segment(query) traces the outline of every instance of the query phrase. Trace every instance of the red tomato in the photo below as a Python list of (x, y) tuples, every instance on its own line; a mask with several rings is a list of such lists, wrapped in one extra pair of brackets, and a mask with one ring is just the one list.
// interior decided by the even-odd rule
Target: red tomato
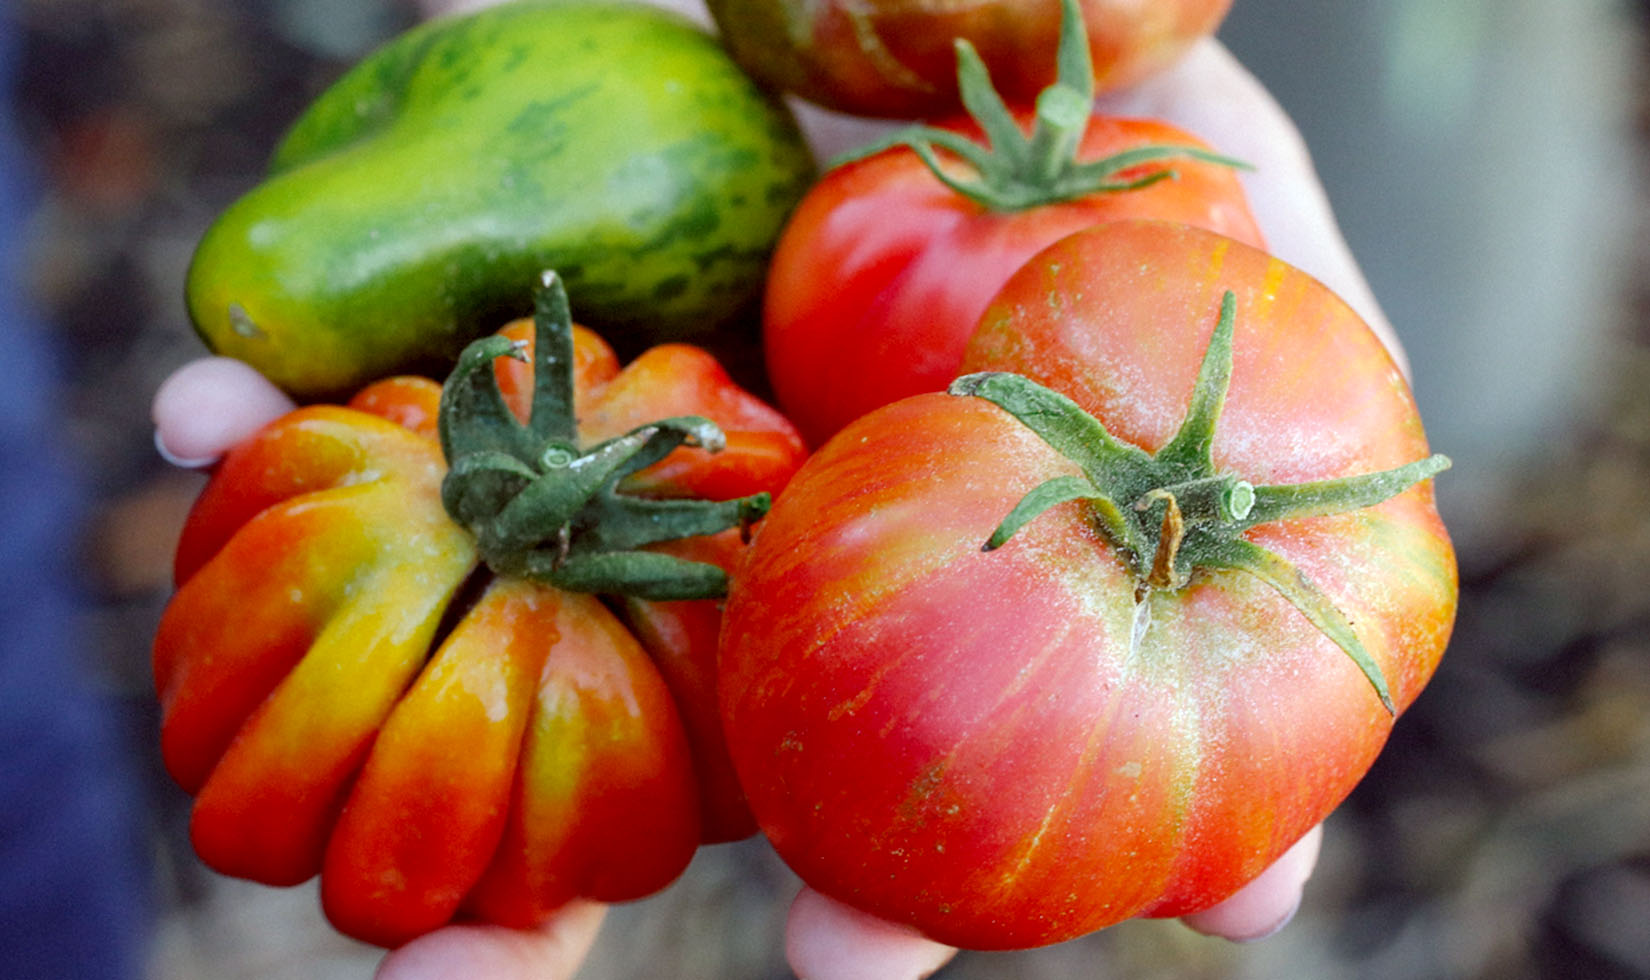
[[(721, 703), (732, 756), (759, 824), (791, 867), (820, 892), (953, 945), (985, 949), (1027, 947), (1068, 939), (1132, 916), (1179, 916), (1217, 904), (1267, 867), (1344, 798), (1376, 757), (1394, 721), (1432, 675), (1452, 626), (1457, 586), (1453, 551), (1424, 478), (1436, 471), (1408, 387), (1378, 338), (1324, 286), (1262, 252), (1204, 231), (1155, 223), (1122, 223), (1079, 232), (1041, 253), (1007, 283), (970, 346), (967, 367), (1019, 371), (1061, 387), (1076, 403), (1013, 374), (968, 375), (956, 390), (1033, 392), (1016, 417), (984, 398), (933, 393), (902, 400), (857, 420), (807, 461), (767, 516), (733, 585), (723, 625)], [(981, 548), (1029, 493), (1072, 488), (999, 546)], [(1319, 482), (1402, 468), (1354, 480), (1349, 511), (1329, 513)], [(1235, 316), (1215, 330), (1224, 292), (1231, 291)]]
[[(1133, 190), (1090, 193), (1073, 200), (1016, 210), (995, 210), (941, 184), (912, 149), (898, 148), (832, 170), (806, 195), (781, 236), (770, 270), (764, 309), (764, 339), (769, 376), (781, 407), (814, 446), (863, 413), (908, 395), (941, 390), (956, 376), (964, 346), (987, 303), (1013, 272), (1044, 247), (1073, 232), (1105, 221), (1149, 217), (1203, 226), (1257, 246), (1263, 242), (1236, 177), (1229, 166), (1190, 159), (1152, 163), (1115, 175), (1125, 181), (1172, 167), (1179, 176)], [(1147, 145), (1203, 146), (1194, 136), (1157, 121), (1092, 117), (1083, 135), (1076, 159), (1088, 162)]]
[[(898, 0), (709, 0), (709, 7), (735, 60), (764, 84), (799, 95), (825, 107), (854, 114), (898, 118), (924, 118), (953, 113), (959, 108), (952, 40), (964, 38), (977, 48), (1002, 93), (1014, 104), (1027, 105), (1055, 76), (1044, 54), (1054, 49), (1061, 22), (1060, 0), (974, 0), (968, 3)], [(1231, 0), (1085, 0), (1081, 3), (1096, 83), (1103, 89), (1122, 88), (1172, 64), (1195, 40), (1212, 33), (1225, 15)]]

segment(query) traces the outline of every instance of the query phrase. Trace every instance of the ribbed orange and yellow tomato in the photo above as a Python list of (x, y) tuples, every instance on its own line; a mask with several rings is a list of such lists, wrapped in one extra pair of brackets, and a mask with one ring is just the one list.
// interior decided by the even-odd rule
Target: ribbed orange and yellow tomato
[[(389, 947), (463, 916), (530, 927), (576, 896), (612, 901), (646, 896), (676, 878), (700, 842), (745, 837), (754, 828), (726, 758), (712, 699), (719, 602), (631, 600), (623, 617), (598, 598), (484, 570), (474, 537), (444, 510), (441, 487), (448, 468), (436, 436), (441, 388), (426, 379), (402, 377), (365, 388), (348, 406), (309, 406), (280, 417), (227, 455), (193, 509), (176, 553), (177, 591), (160, 621), (152, 662), (161, 703), (163, 759), (183, 788), (196, 795), (190, 833), (203, 861), (227, 874), (284, 886), (321, 874), (324, 910), (340, 931)], [(734, 385), (707, 354), (681, 345), (651, 350), (624, 370), (596, 335), (577, 330), (572, 370), (583, 441), (597, 442), (661, 418), (696, 413), (718, 423), (730, 438), (720, 454), (685, 448), (633, 476), (638, 493), (720, 499), (779, 489), (803, 457), (802, 442), (783, 418)], [(740, 548), (738, 530), (670, 545), (677, 554), (726, 567)], [(532, 371), (510, 361), (495, 368), (524, 417)]]

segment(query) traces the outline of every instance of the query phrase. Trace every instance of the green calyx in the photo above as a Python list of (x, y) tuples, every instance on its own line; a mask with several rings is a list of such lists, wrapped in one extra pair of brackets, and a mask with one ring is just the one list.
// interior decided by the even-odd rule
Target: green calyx
[(987, 552), (1003, 545), (1022, 527), (1058, 503), (1086, 501), (1095, 525), (1135, 573), (1137, 603), (1155, 590), (1180, 590), (1202, 569), (1242, 570), (1270, 584), (1354, 661), (1389, 712), (1396, 712), (1386, 680), (1345, 616), (1322, 591), (1285, 558), (1242, 537), (1249, 528), (1274, 521), (1342, 513), (1377, 504), (1450, 467), (1449, 458), (1438, 454), (1386, 471), (1301, 484), (1256, 486), (1234, 475), (1216, 472), (1211, 453), (1215, 429), (1229, 388), (1236, 298), (1228, 291), (1199, 371), (1188, 410), (1178, 432), (1154, 454), (1119, 440), (1069, 398), (1014, 373), (986, 372), (962, 376), (950, 386), (950, 394), (982, 397), (1004, 409), (1079, 467), (1083, 474), (1053, 478), (1032, 490), (1014, 507), (983, 546)]
[[(1178, 175), (1171, 169), (1157, 170), (1143, 176), (1124, 179), (1120, 175), (1143, 164), (1174, 158), (1187, 158), (1244, 169), (1245, 163), (1189, 145), (1147, 144), (1097, 160), (1080, 163), (1076, 156), (1091, 115), (1095, 92), (1091, 57), (1078, 0), (1063, 0), (1056, 82), (1038, 94), (1031, 136), (1026, 135), (991, 82), (987, 67), (969, 41), (957, 38), (958, 84), (963, 106), (987, 138), (986, 147), (954, 131), (923, 125), (913, 126), (835, 160), (833, 166), (859, 160), (898, 146), (912, 150), (940, 181), (957, 193), (994, 211), (1017, 211), (1076, 199), (1093, 194), (1135, 190)], [(972, 178), (954, 175), (937, 156), (936, 147), (958, 156), (973, 172)]]
[(521, 346), (497, 335), (475, 341), (464, 350), (440, 397), (439, 434), (449, 471), (442, 484), (442, 500), (450, 516), (473, 533), (483, 560), (497, 575), (532, 579), (572, 591), (623, 595), (655, 600), (721, 597), (726, 594), (726, 574), (716, 566), (643, 549), (646, 545), (748, 526), (768, 511), (768, 493), (724, 501), (646, 498), (623, 492), (621, 481), (684, 445), (715, 452), (725, 446), (725, 434), (709, 419), (693, 416), (662, 419), (587, 448), (579, 445), (574, 408), (572, 320), (565, 290), (556, 274), (547, 272), (535, 296), (534, 384), (529, 421), (523, 425), (508, 408), (492, 368), (496, 357), (526, 359)]

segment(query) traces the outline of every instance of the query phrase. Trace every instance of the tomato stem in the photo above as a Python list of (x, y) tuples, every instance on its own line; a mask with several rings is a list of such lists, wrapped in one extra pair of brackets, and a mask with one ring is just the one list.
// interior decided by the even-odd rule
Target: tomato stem
[[(1057, 54), (1057, 80), (1037, 96), (1029, 137), (992, 83), (983, 61), (967, 39), (956, 40), (958, 88), (963, 106), (985, 137), (985, 147), (954, 130), (918, 124), (831, 161), (833, 166), (841, 166), (900, 146), (913, 152), (940, 181), (955, 192), (993, 211), (1016, 211), (1080, 198), (1091, 194), (1125, 192), (1178, 176), (1169, 168), (1127, 178), (1119, 175), (1148, 164), (1176, 157), (1247, 169), (1243, 162), (1190, 145), (1153, 144), (1132, 148), (1096, 161), (1081, 162), (1076, 158), (1092, 112), (1094, 91), (1092, 63), (1078, 0), (1062, 0), (1062, 24)], [(948, 151), (973, 172), (972, 177), (956, 175), (935, 150)]]
[(992, 371), (967, 375), (952, 383), (951, 394), (982, 397), (1004, 409), (1081, 469), (1082, 476), (1062, 476), (1043, 483), (1020, 500), (985, 543), (984, 551), (1002, 547), (1025, 525), (1052, 507), (1076, 501), (1086, 505), (1094, 525), (1136, 575), (1136, 601), (1143, 601), (1155, 590), (1175, 591), (1186, 588), (1200, 569), (1247, 571), (1270, 585), (1349, 656), (1390, 713), (1397, 711), (1383, 673), (1349, 621), (1329, 597), (1284, 557), (1241, 536), (1250, 528), (1275, 521), (1343, 513), (1378, 504), (1449, 468), (1449, 458), (1437, 454), (1389, 470), (1299, 484), (1257, 486), (1234, 474), (1218, 472), (1211, 451), (1230, 383), (1237, 300), (1226, 292), (1180, 428), (1155, 454), (1115, 439), (1099, 421), (1067, 397), (1019, 375)]
[[(1174, 589), (1184, 585), (1177, 574), (1176, 561), (1185, 533), (1185, 521), (1174, 494), (1164, 490), (1148, 495), (1148, 499), (1161, 499), (1164, 504), (1164, 515), (1160, 526), (1158, 540), (1150, 568), (1137, 587), (1136, 602), (1141, 601), (1150, 589)], [(1147, 509), (1137, 504), (1137, 509)]]
[(473, 533), (483, 559), (496, 574), (536, 579), (568, 590), (658, 599), (713, 598), (726, 593), (726, 575), (720, 568), (643, 549), (649, 544), (747, 527), (767, 512), (767, 493), (725, 501), (643, 498), (623, 492), (623, 480), (683, 446), (716, 452), (727, 442), (721, 429), (707, 418), (688, 416), (661, 419), (590, 447), (579, 445), (574, 404), (572, 319), (565, 290), (556, 274), (547, 271), (535, 296), (532, 399), (526, 424), (512, 413), (499, 387), (493, 364), (498, 357), (526, 358), (525, 346), (497, 336), (475, 341), (465, 349), (443, 389), (437, 428), (450, 469), (442, 484), (442, 500), (452, 518)]

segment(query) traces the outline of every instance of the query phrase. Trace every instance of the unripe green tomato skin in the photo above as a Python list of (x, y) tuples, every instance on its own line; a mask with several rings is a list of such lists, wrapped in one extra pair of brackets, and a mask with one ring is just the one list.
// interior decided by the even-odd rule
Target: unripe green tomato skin
[(299, 397), (333, 394), (385, 375), (450, 360), (464, 342), (521, 313), (541, 270), (553, 267), (566, 282), (577, 318), (626, 346), (709, 334), (743, 321), (760, 292), (765, 263), (783, 222), (813, 176), (814, 164), (790, 113), (739, 70), (710, 35), (673, 14), (616, 0), (522, 1), (417, 27), (372, 55), (334, 84), (299, 118), (274, 155), (270, 177), (227, 209), (204, 235), (188, 271), (189, 314), (208, 347), (249, 363)]

